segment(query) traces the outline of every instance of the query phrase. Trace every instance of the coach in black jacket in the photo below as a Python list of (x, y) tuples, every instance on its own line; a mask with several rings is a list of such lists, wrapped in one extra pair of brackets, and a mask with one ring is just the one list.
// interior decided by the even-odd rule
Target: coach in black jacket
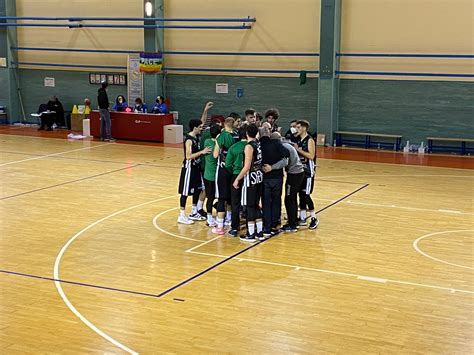
[(277, 233), (276, 229), (279, 223), (281, 216), (281, 201), (283, 182), (283, 168), (287, 165), (289, 156), (288, 150), (284, 148), (280, 140), (270, 140), (270, 127), (267, 127), (268, 123), (264, 123), (260, 131), (260, 141), (262, 152), (262, 164), (275, 167), (276, 168), (264, 173), (263, 184), (262, 208), (263, 212), (263, 228), (264, 236), (268, 237)]

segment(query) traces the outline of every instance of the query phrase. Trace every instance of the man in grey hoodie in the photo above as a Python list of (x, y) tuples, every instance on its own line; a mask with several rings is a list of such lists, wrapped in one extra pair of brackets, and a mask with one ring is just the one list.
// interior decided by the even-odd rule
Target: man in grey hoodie
[[(289, 151), (289, 156), (287, 166), (286, 165), (287, 177), (285, 187), (285, 200), (284, 200), (288, 218), (288, 223), (282, 227), (282, 231), (289, 233), (297, 231), (298, 211), (297, 197), (305, 178), (303, 166), (296, 150), (293, 146), (290, 141), (282, 141), (284, 147)], [(270, 139), (281, 139), (281, 135), (277, 132), (273, 132)], [(273, 166), (264, 165), (264, 171), (273, 168)], [(278, 169), (278, 166), (274, 167)]]

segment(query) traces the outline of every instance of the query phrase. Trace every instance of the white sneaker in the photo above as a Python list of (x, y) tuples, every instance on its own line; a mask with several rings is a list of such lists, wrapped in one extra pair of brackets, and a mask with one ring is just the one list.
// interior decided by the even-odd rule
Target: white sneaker
[(198, 213), (197, 212), (193, 214), (190, 214), (188, 218), (191, 220), (196, 221), (206, 221), (207, 219), (207, 218), (202, 216)]
[(231, 226), (231, 222), (232, 224), (231, 220), (225, 220), (224, 225), (224, 226), (228, 227), (226, 226)]
[(189, 225), (194, 224), (194, 221), (190, 220), (187, 216), (183, 216), (181, 214), (178, 218), (177, 222), (181, 224), (184, 224)]

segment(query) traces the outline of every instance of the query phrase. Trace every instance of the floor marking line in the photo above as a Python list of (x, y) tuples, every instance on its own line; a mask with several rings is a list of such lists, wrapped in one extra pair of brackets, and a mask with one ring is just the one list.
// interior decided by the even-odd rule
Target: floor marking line
[[(474, 294), (474, 291), (465, 290), (461, 289), (454, 289), (451, 287), (447, 287), (439, 286), (417, 283), (406, 281), (395, 280), (355, 274), (315, 268), (279, 263), (266, 261), (253, 259), (243, 258), (235, 258), (235, 260), (240, 260), (253, 263), (270, 265), (274, 266), (278, 266), (295, 269), (296, 268), (300, 268), (300, 270), (304, 270), (343, 276), (359, 278), (368, 279), (386, 280), (387, 283), (391, 283), (428, 288), (443, 290), (452, 292), (453, 290), (456, 292), (471, 294)], [(192, 254), (217, 257), (222, 258), (228, 258), (228, 256), (216, 254), (193, 251)]]
[(86, 283), (79, 282), (67, 280), (63, 280), (47, 277), (36, 275), (24, 273), (17, 272), (8, 270), (0, 269), (0, 273), (11, 275), (18, 276), (26, 277), (36, 279), (48, 281), (55, 281), (60, 282), (65, 284), (69, 284), (86, 287), (95, 288), (112, 291), (124, 293), (134, 294), (144, 296), (152, 297), (156, 298), (158, 295), (154, 294), (138, 291), (129, 290), (111, 287), (105, 286)]
[(463, 213), (461, 211), (453, 210), (438, 209), (439, 212), (451, 213), (455, 214), (459, 214)]
[(357, 279), (367, 281), (383, 283), (388, 283), (386, 282), (389, 280), (380, 278), (374, 277), (362, 276), (358, 276)]
[(317, 214), (318, 214), (331, 207), (341, 202), (349, 197), (366, 188), (370, 185), (369, 184), (365, 184), (365, 185), (348, 194), (341, 198), (337, 200), (322, 208), (315, 212)]
[[(126, 208), (104, 217), (90, 224), (81, 230), (68, 240), (66, 244), (62, 248), (56, 258), (53, 271), (53, 278), (58, 280), (60, 279), (59, 272), (59, 268), (62, 257), (70, 245), (81, 235), (98, 224), (106, 220), (133, 209), (138, 208), (153, 203), (176, 197), (175, 195), (157, 199), (156, 199)], [(63, 301), (70, 310), (74, 314), (87, 326), (99, 335), (111, 343), (130, 354), (138, 354), (135, 351), (127, 347), (110, 336), (98, 328), (80, 313), (69, 300), (63, 290), (61, 283), (55, 280), (55, 285), (59, 294)]]
[[(166, 290), (159, 294), (158, 296), (161, 297), (184, 285), (201, 276), (216, 268), (221, 265), (231, 260), (253, 248), (272, 239), (265, 239), (254, 244), (236, 253), (217, 263), (194, 275), (188, 278)], [(369, 186), (369, 184), (365, 184), (365, 185), (361, 187), (328, 205), (315, 212), (319, 213), (337, 204), (341, 201)], [(166, 233), (166, 232), (158, 226), (157, 222), (158, 216), (154, 218), (154, 223), (158, 228)], [(163, 211), (160, 215), (165, 213), (168, 211)], [(242, 258), (239, 261), (247, 260)]]
[(185, 252), (189, 253), (207, 244), (222, 238), (224, 237), (221, 235), (209, 240), (202, 243), (185, 251)]
[(92, 146), (75, 149), (56, 153), (46, 155), (37, 157), (19, 160), (0, 164), (0, 167), (4, 166), (11, 165), (23, 162), (35, 160), (42, 159), (55, 156), (83, 150), (88, 150), (96, 148), (110, 145), (115, 143), (106, 143), (104, 144), (99, 144)]
[[(413, 207), (399, 206), (393, 205), (389, 205), (370, 203), (369, 203), (350, 200), (348, 201), (344, 201), (343, 203), (355, 205), (370, 206), (374, 207), (393, 208), (408, 210), (417, 211), (423, 211), (439, 213), (439, 212), (446, 213), (453, 213), (453, 211), (448, 210), (436, 209), (438, 210), (433, 209), (429, 209)], [(459, 211), (455, 212), (458, 214), (469, 215), (473, 215), (473, 213)], [(330, 199), (318, 198), (314, 198), (315, 200), (324, 201), (333, 201)]]
[(470, 267), (468, 266), (451, 263), (434, 257), (422, 251), (418, 245), (420, 241), (426, 238), (436, 235), (453, 233), (460, 232), (474, 232), (474, 230), (470, 229), (472, 230), (453, 230), (438, 232), (430, 233), (422, 236), (418, 238), (413, 242), (413, 246), (416, 251), (422, 255), (428, 258), (441, 263), (453, 266), (467, 269), (474, 270), (474, 267)]
[(133, 165), (98, 174), (87, 177), (82, 178), (65, 182), (36, 189), (4, 197), (0, 198), (0, 201), (5, 200), (24, 195), (49, 189), (58, 187), (78, 182), (83, 181), (110, 174), (129, 169), (134, 168), (140, 166), (140, 164), (135, 164), (137, 165)]
[(176, 238), (187, 240), (199, 242), (202, 242), (202, 240), (185, 237), (169, 232), (161, 228), (158, 224), (158, 218), (167, 213), (173, 210), (179, 209), (179, 207), (175, 207), (177, 208), (172, 208), (162, 212), (156, 216), (154, 217), (153, 222), (154, 227), (163, 233), (164, 233)]

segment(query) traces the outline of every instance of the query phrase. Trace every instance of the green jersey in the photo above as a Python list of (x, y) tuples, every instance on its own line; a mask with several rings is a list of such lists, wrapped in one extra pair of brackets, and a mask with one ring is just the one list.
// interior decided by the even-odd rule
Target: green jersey
[(219, 135), (216, 140), (218, 145), (219, 145), (220, 151), (218, 157), (218, 165), (222, 168), (226, 167), (225, 166), (226, 157), (229, 149), (234, 144), (234, 140), (232, 134), (224, 130), (219, 134)]
[(230, 173), (234, 175), (238, 175), (243, 168), (244, 160), (244, 149), (248, 142), (246, 141), (239, 141), (231, 146), (227, 154), (227, 157), (225, 163), (225, 167)]
[(217, 164), (217, 160), (213, 156), (213, 152), (215, 145), (215, 141), (211, 138), (207, 138), (204, 143), (204, 147), (209, 147), (211, 148), (211, 152), (205, 155), (204, 160), (204, 178), (209, 181), (215, 181)]

